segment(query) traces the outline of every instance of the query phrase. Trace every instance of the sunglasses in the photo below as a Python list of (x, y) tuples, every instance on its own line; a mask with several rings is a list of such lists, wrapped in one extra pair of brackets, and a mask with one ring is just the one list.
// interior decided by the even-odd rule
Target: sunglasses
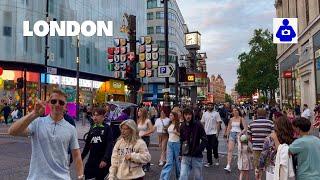
[(60, 106), (64, 106), (65, 104), (65, 102), (61, 100), (53, 99), (51, 99), (50, 102), (53, 106), (54, 105), (58, 102)]

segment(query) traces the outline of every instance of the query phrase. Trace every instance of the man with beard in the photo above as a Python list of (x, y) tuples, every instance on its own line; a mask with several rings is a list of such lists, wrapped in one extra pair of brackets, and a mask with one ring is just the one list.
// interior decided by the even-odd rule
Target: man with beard
[(219, 165), (218, 154), (218, 136), (220, 129), (222, 121), (220, 116), (218, 112), (214, 111), (214, 107), (213, 103), (208, 103), (208, 111), (205, 112), (202, 117), (201, 122), (203, 125), (204, 123), (204, 128), (207, 136), (208, 142), (206, 149), (207, 149), (207, 163), (203, 166), (208, 167), (212, 166), (213, 163), (212, 158), (212, 150), (214, 155), (215, 161), (215, 165), (217, 166)]

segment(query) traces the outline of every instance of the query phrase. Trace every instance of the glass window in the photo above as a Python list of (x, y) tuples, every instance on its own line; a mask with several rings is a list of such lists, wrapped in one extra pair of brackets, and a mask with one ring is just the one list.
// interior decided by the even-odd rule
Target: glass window
[(42, 38), (38, 36), (36, 36), (36, 49), (38, 53), (41, 53), (42, 49)]
[(64, 40), (62, 39), (60, 39), (60, 58), (64, 58)]
[(148, 12), (147, 15), (147, 20), (153, 20), (154, 18), (154, 13), (152, 12)]
[(156, 26), (156, 34), (164, 34), (164, 27), (162, 26)]
[(12, 35), (12, 27), (6, 26), (4, 26), (3, 29), (3, 35), (6, 36), (11, 37)]
[(147, 8), (149, 9), (158, 7), (157, 6), (157, 0), (148, 0), (147, 3)]
[(159, 45), (159, 48), (164, 48), (165, 46), (165, 41), (163, 40), (159, 40), (155, 42)]
[(163, 11), (160, 11), (156, 12), (156, 19), (164, 19), (164, 12)]
[(86, 50), (86, 63), (89, 64), (90, 64), (90, 48), (87, 47)]
[(148, 35), (153, 34), (154, 34), (154, 27), (147, 27), (147, 33)]
[(24, 51), (27, 52), (28, 50), (28, 36), (24, 36)]

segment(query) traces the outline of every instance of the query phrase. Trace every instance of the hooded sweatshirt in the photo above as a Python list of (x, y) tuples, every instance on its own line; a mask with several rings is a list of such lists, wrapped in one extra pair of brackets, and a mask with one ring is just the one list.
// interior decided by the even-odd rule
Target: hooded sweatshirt
[[(142, 166), (147, 163), (151, 161), (151, 156), (148, 150), (146, 143), (141, 139), (139, 139), (135, 142), (129, 142), (125, 140), (122, 136), (116, 143), (113, 150), (111, 160), (111, 166), (109, 170), (109, 180), (117, 179), (122, 180), (139, 178), (145, 176)], [(127, 120), (121, 123), (120, 128), (124, 123), (133, 130), (133, 134), (137, 134), (137, 127), (136, 123), (132, 120)], [(127, 154), (131, 154), (131, 159), (126, 161), (125, 157)]]
[[(202, 158), (203, 157), (202, 153), (208, 142), (206, 134), (204, 129), (201, 123), (193, 120), (188, 123), (186, 121), (181, 125), (180, 130), (180, 143), (181, 141), (180, 150), (180, 155), (185, 156)], [(189, 153), (187, 154), (182, 154), (182, 146), (184, 141), (187, 141), (189, 149)]]

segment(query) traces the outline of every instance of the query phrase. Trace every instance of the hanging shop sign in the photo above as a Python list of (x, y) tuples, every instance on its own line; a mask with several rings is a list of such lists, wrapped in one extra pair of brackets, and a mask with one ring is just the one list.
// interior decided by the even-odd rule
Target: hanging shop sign
[(290, 79), (291, 77), (292, 79), (292, 71), (284, 71), (283, 73), (283, 77), (286, 78)]

